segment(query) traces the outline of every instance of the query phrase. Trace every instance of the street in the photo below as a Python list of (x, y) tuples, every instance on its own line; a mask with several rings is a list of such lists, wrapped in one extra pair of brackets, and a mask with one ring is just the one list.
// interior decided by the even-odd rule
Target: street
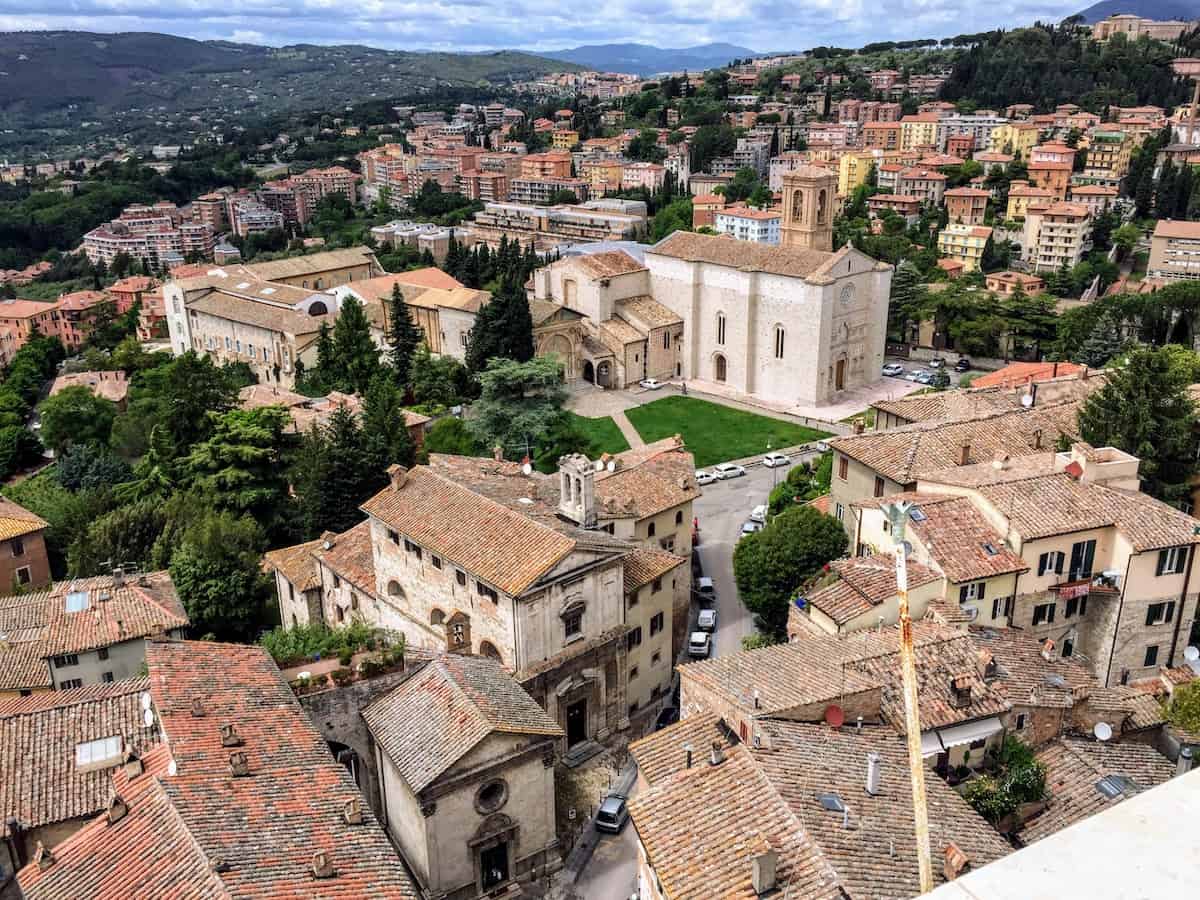
[(585, 900), (624, 900), (637, 893), (637, 855), (636, 832), (632, 822), (628, 822), (618, 835), (606, 834), (601, 837), (591, 857), (575, 884), (575, 892)]

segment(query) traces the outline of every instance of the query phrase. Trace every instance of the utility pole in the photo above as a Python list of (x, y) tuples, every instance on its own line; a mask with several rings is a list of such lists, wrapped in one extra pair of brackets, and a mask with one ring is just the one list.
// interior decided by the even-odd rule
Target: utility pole
[(922, 895), (933, 890), (933, 879), (920, 727), (916, 670), (911, 617), (908, 604), (906, 563), (907, 551), (904, 539), (909, 510), (913, 504), (906, 501), (883, 504), (883, 510), (888, 519), (895, 548), (896, 578), (899, 603), (900, 651), (906, 727), (920, 885)]

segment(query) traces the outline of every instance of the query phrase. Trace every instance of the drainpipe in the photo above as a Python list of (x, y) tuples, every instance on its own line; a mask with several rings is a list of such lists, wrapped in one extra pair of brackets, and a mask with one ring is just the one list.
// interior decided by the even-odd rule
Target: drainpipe
[(1173, 631), (1170, 651), (1167, 661), (1167, 667), (1174, 667), (1174, 655), (1177, 648), (1180, 631), (1186, 608), (1186, 599), (1195, 560), (1195, 544), (1189, 548), (1188, 564), (1185, 574), (1185, 579), (1180, 598), (1178, 614)]
[(1127, 565), (1118, 606), (1117, 616), (1114, 625), (1114, 632), (1106, 673), (1104, 685), (1106, 687), (1110, 686), (1112, 663), (1115, 656), (1115, 652), (1117, 640), (1119, 633), (1119, 626), (1123, 610), (1125, 595), (1128, 588), (1129, 576), (1133, 555), (1131, 555), (1127, 561)]

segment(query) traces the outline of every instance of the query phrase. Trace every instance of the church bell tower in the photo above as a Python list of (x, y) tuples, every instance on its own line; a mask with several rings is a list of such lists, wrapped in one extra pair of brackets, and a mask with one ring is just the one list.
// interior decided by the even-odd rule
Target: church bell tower
[(832, 171), (814, 166), (802, 166), (783, 175), (783, 211), (781, 229), (783, 246), (831, 252), (833, 243), (833, 222), (837, 177)]

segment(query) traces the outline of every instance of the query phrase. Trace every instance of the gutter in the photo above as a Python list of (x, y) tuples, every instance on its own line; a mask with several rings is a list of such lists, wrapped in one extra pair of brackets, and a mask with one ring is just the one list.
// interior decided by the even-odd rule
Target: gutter
[(1179, 612), (1172, 635), (1171, 646), (1167, 661), (1167, 667), (1174, 667), (1174, 657), (1178, 644), (1179, 635), (1186, 608), (1186, 599), (1195, 560), (1195, 545), (1193, 544), (1189, 549), (1188, 565), (1179, 603)]

